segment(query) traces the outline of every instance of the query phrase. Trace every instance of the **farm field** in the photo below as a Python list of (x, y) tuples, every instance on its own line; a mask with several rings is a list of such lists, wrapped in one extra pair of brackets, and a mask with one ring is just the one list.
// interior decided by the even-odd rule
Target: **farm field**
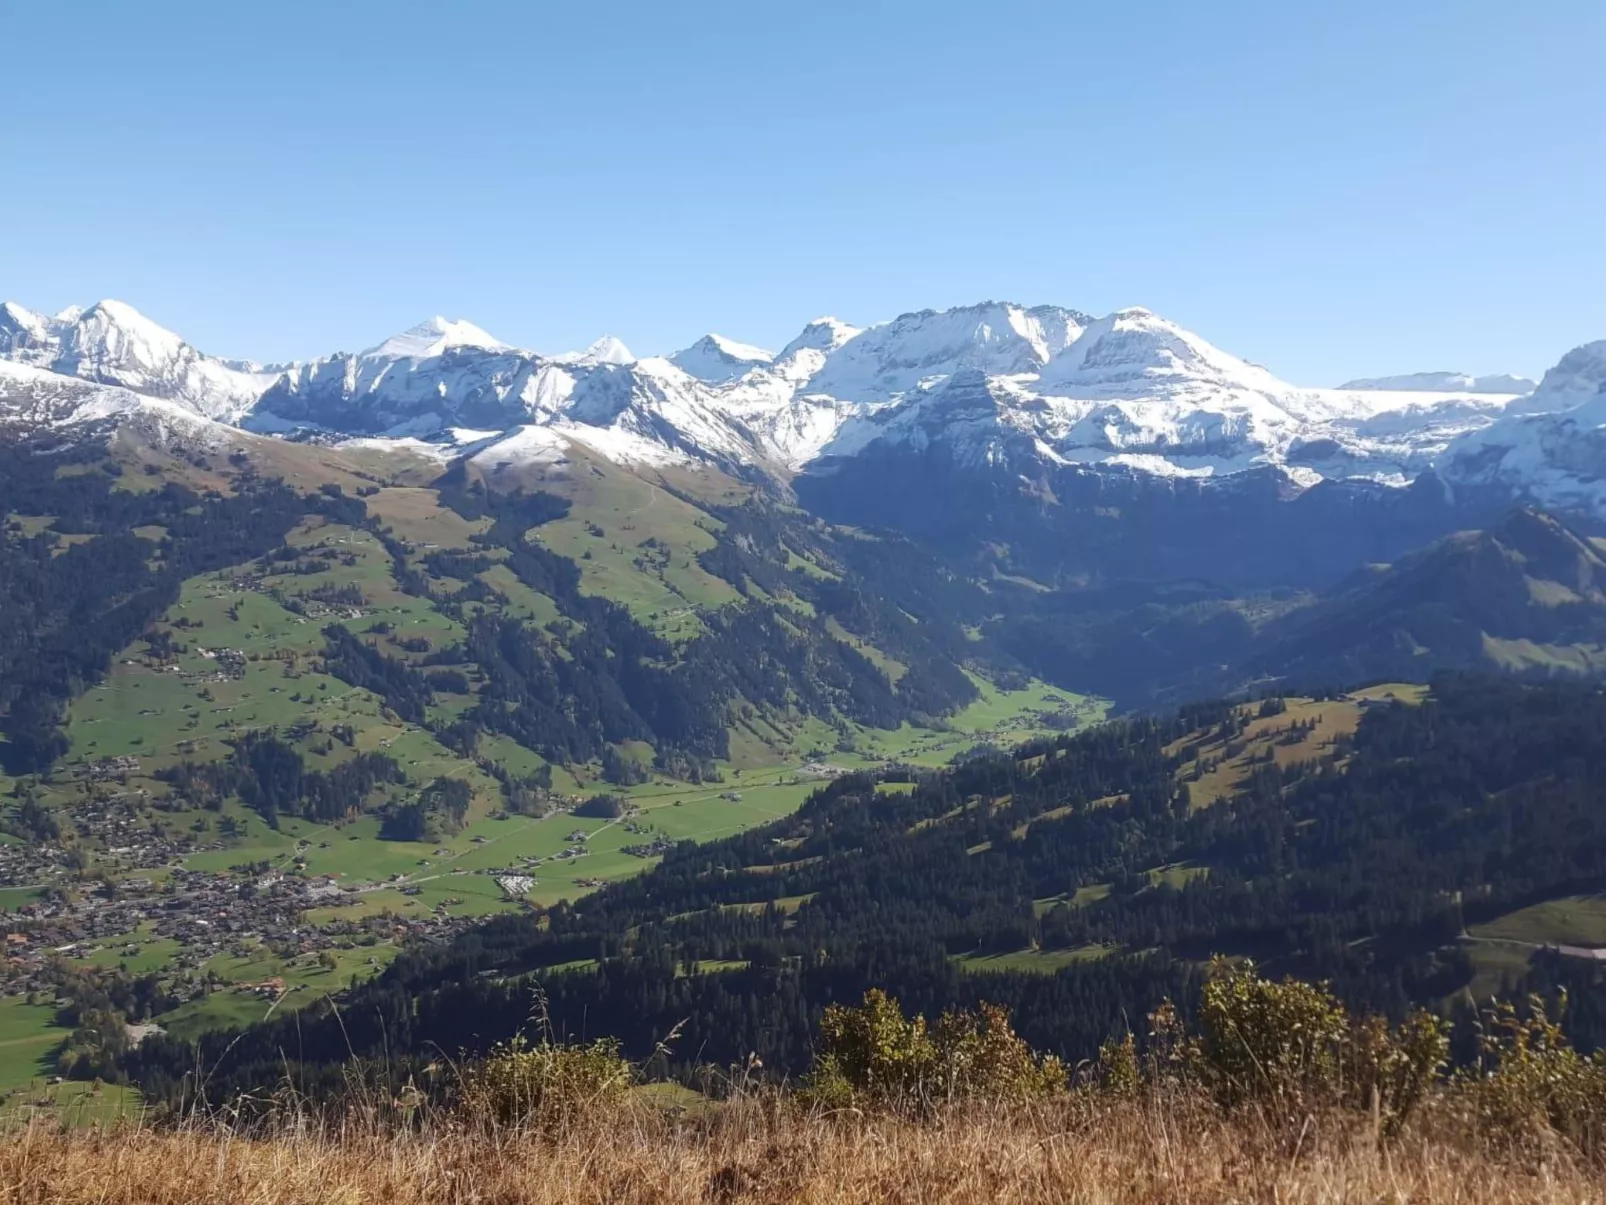
[(65, 1035), (58, 1029), (52, 1027), (54, 1009), (47, 1005), (29, 1003), (18, 997), (0, 998), (0, 1091), (7, 1092), (24, 1085), (44, 1074), (44, 1060)]
[(1501, 940), (1531, 945), (1554, 944), (1593, 948), (1606, 946), (1606, 898), (1598, 895), (1577, 895), (1542, 902), (1505, 915), (1494, 920), (1469, 927), (1469, 935), (1486, 940)]
[(1595, 895), (1574, 895), (1537, 903), (1484, 923), (1468, 926), (1466, 948), (1474, 966), (1474, 980), (1469, 989), (1474, 999), (1485, 999), (1505, 985), (1518, 982), (1527, 971), (1532, 952), (1545, 945), (1559, 945), (1590, 949), (1606, 948), (1606, 897)]
[(1046, 723), (1048, 717), (1069, 717), (1072, 728), (1089, 727), (1106, 719), (1109, 705), (1103, 700), (1066, 691), (1035, 680), (1022, 690), (1006, 691), (975, 674), (971, 675), (982, 696), (947, 719), (941, 729), (924, 729), (905, 724), (896, 730), (860, 729), (855, 733), (853, 752), (831, 755), (829, 760), (844, 765), (863, 766), (891, 760), (929, 767), (940, 767), (980, 743), (1008, 747), (1035, 739), (1059, 736), (1069, 729)]

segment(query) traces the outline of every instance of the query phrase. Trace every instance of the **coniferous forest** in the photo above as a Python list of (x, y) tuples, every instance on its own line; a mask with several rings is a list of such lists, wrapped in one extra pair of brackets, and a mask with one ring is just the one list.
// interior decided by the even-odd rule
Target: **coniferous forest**
[[(445, 1051), (484, 1049), (523, 1027), (538, 984), (552, 1024), (563, 1035), (615, 1034), (640, 1059), (679, 1025), (669, 1069), (690, 1077), (698, 1064), (731, 1065), (755, 1055), (777, 1075), (806, 1067), (820, 1010), (879, 985), (927, 1015), (985, 1000), (1008, 1005), (1030, 1043), (1076, 1061), (1167, 998), (1189, 1002), (1211, 955), (1249, 956), (1278, 973), (1329, 981), (1345, 1001), (1397, 1017), (1420, 1002), (1455, 1001), (1473, 976), (1460, 936), (1468, 925), (1542, 899), (1605, 887), (1606, 817), (1597, 804), (1606, 775), (1606, 695), (1594, 687), (1446, 676), (1423, 702), (1367, 701), (1354, 733), (1324, 740), (1320, 722), (1264, 705), (1204, 704), (972, 760), (948, 771), (845, 776), (821, 788), (795, 816), (724, 841), (675, 847), (656, 869), (574, 903), (491, 921), (443, 947), (415, 949), (340, 1004), (199, 1045), (152, 1038), (128, 1056), (127, 1071), (157, 1097), (182, 1095), (193, 1066), (214, 1067), (209, 1092), (245, 1088), (290, 1067), (298, 1083), (334, 1086), (348, 1057), (385, 1055), (403, 1076)], [(1202, 805), (1191, 797), (1209, 775), (1200, 753), (1254, 739), (1310, 757), (1268, 757), (1231, 792)], [(1527, 986), (1547, 991), (1581, 979), (1573, 966), (1539, 961)], [(1578, 1039), (1600, 1040), (1598, 1007), (1578, 1011)], [(1470, 1011), (1461, 1010), (1460, 1050), (1468, 1050)]]

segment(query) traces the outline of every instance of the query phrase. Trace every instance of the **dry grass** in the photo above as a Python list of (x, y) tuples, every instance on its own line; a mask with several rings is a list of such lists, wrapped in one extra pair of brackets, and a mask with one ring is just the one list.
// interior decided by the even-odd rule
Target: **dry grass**
[[(1179, 777), (1188, 780), (1193, 808), (1198, 809), (1227, 798), (1245, 785), (1259, 759), (1269, 752), (1280, 767), (1330, 757), (1337, 740), (1354, 735), (1362, 714), (1361, 704), (1350, 699), (1318, 701), (1306, 698), (1288, 697), (1285, 711), (1269, 717), (1258, 717), (1256, 704), (1245, 704), (1236, 710), (1249, 722), (1234, 742), (1242, 747), (1236, 757), (1226, 758), (1227, 741), (1215, 741), (1199, 748), (1199, 757), (1221, 763), (1198, 779), (1188, 779), (1189, 766), (1179, 771)], [(1315, 731), (1293, 744), (1279, 744), (1277, 738), (1298, 722), (1316, 721)], [(1406, 693), (1383, 695), (1384, 690), (1406, 691), (1411, 688), (1378, 687), (1367, 697), (1411, 699)], [(1190, 736), (1180, 739), (1165, 749), (1168, 756), (1174, 755), (1194, 738)]]
[(426, 1202), (537, 1205), (541, 1203), (868, 1203), (872, 1202), (1033, 1203), (1265, 1202), (1288, 1203), (1594, 1202), (1606, 1199), (1606, 1180), (1565, 1155), (1501, 1161), (1471, 1140), (1416, 1135), (1379, 1146), (1353, 1118), (1287, 1130), (1223, 1120), (1206, 1106), (1174, 1101), (1110, 1105), (1075, 1096), (1039, 1111), (955, 1114), (924, 1123), (882, 1119), (852, 1123), (797, 1116), (775, 1098), (759, 1098), (677, 1116), (643, 1103), (606, 1121), (582, 1123), (554, 1136), (530, 1132), (471, 1132), (449, 1126), (423, 1134), (355, 1124), (343, 1131), (291, 1126), (257, 1138), (200, 1126), (171, 1131), (132, 1126), (104, 1133), (68, 1132), (39, 1124), (0, 1138), (0, 1202), (63, 1205), (230, 1205), (408, 1205)]

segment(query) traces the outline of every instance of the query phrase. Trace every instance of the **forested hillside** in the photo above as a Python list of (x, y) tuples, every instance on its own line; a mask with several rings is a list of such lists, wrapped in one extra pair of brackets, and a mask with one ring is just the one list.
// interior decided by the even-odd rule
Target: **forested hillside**
[[(1313, 591), (1098, 573), (1041, 580), (891, 532), (836, 526), (771, 490), (715, 476), (631, 471), (594, 461), (543, 474), (461, 461), (390, 476), (354, 453), (277, 443), (177, 457), (152, 449), (11, 447), (5, 479), (4, 757), (4, 903), (17, 936), (5, 1002), (34, 1054), (18, 1074), (132, 1075), (160, 1098), (184, 1090), (180, 1066), (199, 1041), (223, 1088), (261, 1076), (294, 1025), (303, 1075), (332, 1077), (347, 1042), (412, 1058), (431, 1043), (488, 1042), (519, 1027), (538, 977), (557, 1023), (573, 1032), (618, 1032), (639, 1052), (686, 1020), (675, 1069), (760, 1055), (773, 1070), (801, 1067), (821, 1007), (879, 983), (928, 1013), (986, 997), (1012, 1003), (1033, 1042), (1077, 1055), (1164, 994), (1186, 1000), (1211, 953), (1255, 954), (1387, 1011), (1518, 983), (1533, 945), (1594, 935), (1593, 891), (1589, 809), (1565, 792), (1588, 777), (1592, 689), (1442, 682), (1421, 710), (1418, 687), (1340, 696), (1350, 683), (1482, 666), (1526, 677), (1593, 673), (1602, 626), (1598, 548), (1548, 515), (1525, 511)], [(1552, 758), (1566, 772), (1541, 785), (1528, 758)], [(1104, 728), (1102, 694), (1132, 714)], [(1523, 751), (1516, 769), (1488, 760), (1507, 745)], [(126, 1024), (158, 1026), (136, 1049)]]
[(181, 1093), (191, 1067), (215, 1067), (211, 1091), (258, 1082), (287, 1056), (299, 1081), (332, 1085), (347, 1055), (385, 1052), (400, 1070), (441, 1050), (480, 1049), (524, 1024), (536, 983), (560, 1033), (617, 1035), (641, 1058), (678, 1023), (677, 1065), (738, 1063), (754, 1052), (775, 1073), (802, 1068), (820, 1008), (880, 985), (927, 1014), (984, 999), (1010, 1004), (1027, 1039), (1074, 1061), (1167, 996), (1188, 1002), (1203, 964), (1214, 954), (1252, 955), (1276, 971), (1330, 979), (1345, 998), (1397, 1015), (1415, 1001), (1454, 1007), (1488, 988), (1482, 946), (1467, 933), (1537, 903), (1606, 889), (1606, 815), (1594, 804), (1606, 772), (1606, 695), (1591, 687), (1446, 677), (1430, 693), (1389, 687), (1342, 697), (1205, 705), (974, 759), (947, 772), (847, 776), (821, 789), (792, 817), (707, 846), (678, 845), (653, 872), (532, 916), (495, 920), (442, 948), (414, 950), (332, 1010), (191, 1047), (153, 1038), (128, 1059), (127, 1070), (159, 1096)]
[(1073, 681), (1130, 706), (1272, 688), (1335, 689), (1350, 683), (1385, 679), (1421, 682), (1446, 669), (1499, 671), (1532, 678), (1598, 675), (1606, 664), (1606, 595), (1602, 591), (1603, 559), (1599, 544), (1550, 514), (1524, 507), (1500, 517), (1483, 530), (1457, 532), (1384, 563), (1360, 564), (1320, 589), (1295, 589), (1299, 575), (1291, 570), (1279, 588), (1244, 594), (1225, 588), (1230, 574), (1152, 583), (1128, 580), (1046, 592), (1024, 599), (1012, 616), (991, 629), (999, 645), (1053, 681)]
[(91, 452), (67, 449), (48, 456), (27, 447), (0, 445), (0, 515), (9, 516), (8, 529), (0, 540), (0, 709), (5, 737), (0, 756), (8, 772), (21, 774), (48, 768), (69, 746), (58, 728), (69, 699), (105, 674), (114, 655), (140, 636), (177, 600), (185, 578), (245, 561), (278, 545), (304, 515), (348, 518), (352, 510), (334, 495), (299, 496), (280, 484), (244, 475), (231, 495), (203, 494), (150, 476), (122, 486), (122, 467)]

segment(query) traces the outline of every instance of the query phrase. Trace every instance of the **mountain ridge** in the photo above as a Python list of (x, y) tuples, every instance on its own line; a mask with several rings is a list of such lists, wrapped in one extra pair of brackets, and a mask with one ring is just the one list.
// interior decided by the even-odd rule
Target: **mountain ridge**
[(1519, 394), (1531, 392), (1538, 384), (1532, 379), (1513, 374), (1492, 374), (1480, 376), (1448, 371), (1430, 371), (1351, 380), (1339, 385), (1338, 389), (1372, 391), (1459, 391), (1473, 393)]
[[(1212, 479), (1273, 467), (1300, 489), (1322, 480), (1356, 478), (1403, 486), (1442, 462), (1453, 443), (1460, 462), (1482, 433), (1517, 415), (1543, 413), (1578, 401), (1592, 375), (1565, 372), (1566, 357), (1531, 394), (1488, 392), (1497, 379), (1431, 374), (1355, 382), (1389, 389), (1296, 387), (1151, 311), (1133, 307), (1098, 317), (1067, 307), (996, 302), (913, 312), (862, 329), (829, 317), (810, 323), (777, 354), (713, 333), (665, 357), (639, 357), (609, 336), (582, 353), (546, 355), (507, 344), (466, 320), (435, 317), (363, 350), (278, 366), (209, 357), (123, 303), (107, 301), (47, 318), (10, 302), (0, 309), (0, 359), (174, 403), (224, 426), (282, 438), (432, 443), (444, 455), (500, 437), (508, 457), (560, 443), (583, 446), (625, 464), (707, 466), (784, 483), (797, 474), (826, 473), (873, 447), (906, 456), (949, 445), (956, 466), (1018, 466), (1027, 478), (1058, 465)], [(1467, 472), (1445, 479), (1517, 490), (1522, 474)]]

